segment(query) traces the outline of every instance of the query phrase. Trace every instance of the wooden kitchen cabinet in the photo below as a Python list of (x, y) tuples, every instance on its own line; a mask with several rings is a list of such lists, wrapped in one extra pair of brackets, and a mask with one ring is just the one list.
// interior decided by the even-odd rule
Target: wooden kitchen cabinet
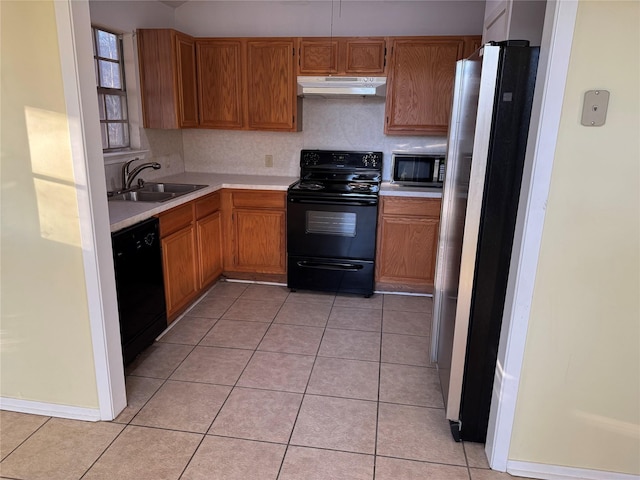
[(382, 37), (373, 38), (367, 37), (335, 37), (331, 38), (317, 37), (300, 39), (298, 70), (298, 75), (384, 75), (386, 68), (385, 56), (386, 52), (386, 39)]
[(296, 131), (300, 130), (302, 123), (300, 119), (301, 108), (298, 109), (295, 62), (296, 48), (296, 40), (292, 38), (251, 38), (246, 40), (247, 116), (247, 125), (250, 130)]
[(193, 224), (193, 209), (192, 204), (187, 204), (175, 208), (159, 215), (165, 291), (168, 323), (172, 322), (180, 311), (181, 311), (194, 299), (198, 289), (196, 262), (197, 257), (195, 231)]
[(207, 287), (212, 283), (222, 274), (223, 268), (223, 255), (222, 218), (220, 210), (220, 195), (218, 192), (195, 201), (196, 235), (198, 258), (198, 288), (201, 290)]
[(196, 40), (200, 121), (200, 127), (226, 129), (281, 131), (299, 131), (301, 127), (301, 107), (298, 103), (295, 69), (296, 40), (292, 38), (205, 38)]
[(243, 274), (239, 278), (259, 278), (251, 275), (286, 275), (286, 192), (261, 191), (224, 190), (222, 200), (224, 216), (224, 229), (227, 242), (225, 257), (225, 274), (234, 276), (233, 272)]
[(207, 196), (172, 209), (159, 215), (166, 303), (168, 323), (171, 323), (199, 294), (219, 277), (222, 272), (222, 237), (219, 192)]
[(429, 293), (433, 291), (441, 199), (382, 196), (378, 226), (378, 238), (376, 268), (376, 289), (404, 291), (419, 293)]
[(390, 40), (391, 50), (385, 113), (385, 133), (397, 135), (447, 135), (455, 76), (455, 63), (479, 41), (480, 37), (395, 37)]
[(198, 108), (196, 72), (195, 41), (192, 37), (171, 29), (138, 29), (137, 36), (143, 117), (144, 127), (166, 129), (189, 128), (198, 127)]
[(243, 94), (244, 84), (244, 42), (240, 39), (197, 39), (196, 44), (198, 71), (198, 82), (200, 117), (200, 126), (210, 128), (233, 129), (242, 129), (246, 123), (244, 119), (244, 108), (245, 102)]

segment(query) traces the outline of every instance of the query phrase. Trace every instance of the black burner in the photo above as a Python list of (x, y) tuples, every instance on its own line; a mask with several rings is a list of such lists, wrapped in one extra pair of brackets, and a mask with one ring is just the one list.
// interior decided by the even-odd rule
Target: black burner
[(302, 190), (307, 190), (316, 191), (324, 189), (325, 187), (324, 185), (320, 183), (310, 182), (301, 182), (298, 184), (298, 188)]

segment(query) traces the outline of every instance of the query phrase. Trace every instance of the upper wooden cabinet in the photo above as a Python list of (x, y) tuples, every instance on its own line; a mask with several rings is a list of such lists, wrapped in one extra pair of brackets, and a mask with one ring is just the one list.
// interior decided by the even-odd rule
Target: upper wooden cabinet
[(192, 37), (170, 29), (138, 29), (137, 35), (143, 116), (144, 128), (154, 128), (169, 129), (198, 127), (198, 106), (196, 76), (195, 42)]
[(295, 57), (297, 51), (295, 40), (290, 38), (249, 39), (243, 38), (210, 38), (196, 40), (200, 118), (200, 127), (209, 128), (252, 130), (299, 131), (301, 124), (296, 94)]
[(455, 62), (462, 57), (464, 50), (464, 40), (459, 37), (412, 37), (392, 39), (390, 70), (387, 88), (385, 134), (446, 134), (450, 113), (455, 72)]
[(301, 125), (298, 109), (296, 76), (295, 69), (296, 40), (292, 38), (271, 38), (267, 39), (247, 39), (247, 96), (248, 128), (252, 130), (264, 130), (297, 131)]
[(244, 127), (243, 96), (244, 75), (243, 62), (244, 56), (243, 52), (244, 46), (241, 39), (205, 39), (196, 41), (198, 72), (198, 80), (200, 116), (200, 125), (203, 127), (233, 129), (240, 129)]
[(298, 62), (298, 75), (384, 75), (386, 68), (385, 58), (386, 50), (386, 38), (349, 37), (317, 38), (300, 38), (300, 54)]
[(446, 135), (449, 121), (455, 76), (455, 65), (458, 60), (464, 58), (465, 51), (472, 53), (475, 46), (479, 45), (480, 37), (400, 37), (391, 39), (391, 54), (387, 90), (385, 128), (386, 134), (429, 135)]

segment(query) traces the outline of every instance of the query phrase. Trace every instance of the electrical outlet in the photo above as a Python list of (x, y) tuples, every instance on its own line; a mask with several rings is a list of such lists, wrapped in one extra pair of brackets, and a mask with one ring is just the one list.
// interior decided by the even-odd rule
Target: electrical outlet
[(265, 155), (265, 167), (273, 167), (273, 156), (271, 155)]

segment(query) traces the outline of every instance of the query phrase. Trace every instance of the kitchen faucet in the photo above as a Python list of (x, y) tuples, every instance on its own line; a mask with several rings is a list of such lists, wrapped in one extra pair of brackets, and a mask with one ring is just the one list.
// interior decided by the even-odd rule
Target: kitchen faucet
[(126, 190), (130, 188), (133, 181), (138, 174), (143, 170), (148, 168), (152, 168), (156, 170), (161, 168), (160, 164), (156, 162), (150, 162), (144, 163), (136, 167), (131, 171), (129, 171), (129, 168), (132, 163), (139, 160), (138, 157), (123, 164), (122, 169), (122, 182), (123, 190)]

